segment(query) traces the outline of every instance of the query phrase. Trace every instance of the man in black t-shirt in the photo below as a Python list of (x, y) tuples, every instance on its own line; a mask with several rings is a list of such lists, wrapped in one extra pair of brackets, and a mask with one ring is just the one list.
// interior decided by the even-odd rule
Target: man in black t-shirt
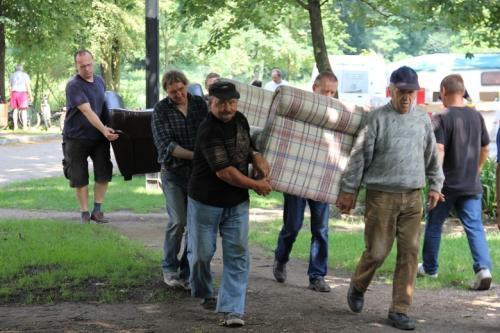
[(482, 167), (488, 156), (488, 150), (489, 138), (483, 118), (480, 113), (473, 109), (465, 106), (463, 99), (465, 88), (462, 76), (454, 74), (446, 77), (442, 80), (440, 90), (441, 98), (446, 109), (433, 117), (433, 123), (439, 156), (442, 163), (445, 179), (442, 192), (447, 200), (438, 203), (436, 207), (428, 212), (423, 249), (423, 264), (419, 264), (418, 275), (438, 278), (438, 255), (443, 223), (448, 216), (451, 209), (454, 208), (464, 227), (468, 240), (473, 259), (473, 269), (475, 273), (475, 278), (472, 288), (476, 290), (488, 290), (492, 280), (490, 255), (482, 221), (482, 188), (480, 180), (480, 174)]
[[(107, 223), (101, 210), (108, 184), (112, 177), (112, 164), (110, 156), (110, 141), (118, 140), (118, 135), (113, 129), (106, 126), (109, 119), (105, 105), (105, 85), (103, 79), (93, 73), (93, 56), (88, 50), (80, 50), (75, 53), (74, 59), (78, 74), (68, 81), (66, 88), (66, 101), (67, 113), (65, 119), (63, 133), (63, 167), (65, 176), (69, 179), (71, 187), (75, 188), (77, 198), (80, 206), (81, 218), (81, 223), (89, 223), (91, 219), (98, 223)], [(88, 156), (93, 162), (95, 185), (94, 183), (94, 210), (89, 214), (88, 203)]]
[[(233, 83), (218, 80), (209, 87), (209, 99), (210, 113), (199, 127), (196, 141), (191, 175), (188, 191), (188, 255), (191, 273), (190, 280), (192, 296), (204, 299), (201, 304), (205, 308), (224, 313), (224, 325), (229, 326), (242, 326), (249, 269), (248, 231), (249, 209), (249, 200), (248, 189), (252, 189), (260, 195), (266, 195), (272, 190), (268, 181), (269, 167), (265, 159), (254, 149), (250, 140), (249, 125), (244, 115), (237, 111), (238, 100), (240, 96)], [(217, 299), (214, 294), (210, 263), (215, 252), (218, 229), (222, 237), (223, 265), (223, 273)], [(252, 163), (255, 176), (260, 176), (260, 180), (249, 177), (248, 166)]]

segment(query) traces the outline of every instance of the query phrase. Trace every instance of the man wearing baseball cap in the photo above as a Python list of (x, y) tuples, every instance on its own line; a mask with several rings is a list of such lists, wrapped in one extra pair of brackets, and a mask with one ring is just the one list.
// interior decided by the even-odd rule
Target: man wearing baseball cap
[(412, 301), (418, 262), (417, 261), (420, 227), (422, 212), (422, 192), (427, 178), (429, 186), (427, 201), (427, 210), (433, 209), (443, 198), (441, 193), (444, 177), (438, 158), (435, 139), (430, 120), (426, 113), (415, 108), (416, 96), (419, 86), (417, 73), (413, 69), (403, 66), (392, 73), (389, 86), (391, 102), (369, 113), (365, 127), (362, 129), (352, 150), (350, 160), (343, 176), (340, 193), (336, 205), (342, 212), (347, 213), (354, 207), (356, 194), (362, 182), (366, 185), (365, 229), (364, 234), (366, 248), (352, 277), (347, 297), (349, 307), (354, 312), (362, 312), (364, 295), (376, 272), (390, 252), (395, 238), (397, 242), (397, 256), (393, 282), (393, 294), (388, 316), (389, 323), (399, 329), (410, 330), (415, 329), (415, 321), (409, 318), (407, 314)]
[[(204, 308), (224, 313), (224, 325), (229, 326), (244, 326), (243, 318), (250, 262), (248, 244), (249, 202), (248, 189), (252, 189), (260, 195), (267, 195), (272, 190), (268, 180), (269, 168), (268, 163), (253, 147), (250, 138), (249, 125), (244, 115), (237, 111), (238, 100), (240, 96), (233, 83), (219, 79), (209, 87), (209, 107), (211, 111), (199, 128), (194, 150), (193, 167), (188, 190), (188, 255), (191, 272), (190, 281), (192, 296), (202, 298), (201, 304)], [(219, 288), (218, 297), (215, 297), (210, 264), (215, 251), (218, 230), (222, 236), (223, 268), (222, 279)], [(248, 169), (250, 162), (253, 166), (254, 177), (250, 177)]]

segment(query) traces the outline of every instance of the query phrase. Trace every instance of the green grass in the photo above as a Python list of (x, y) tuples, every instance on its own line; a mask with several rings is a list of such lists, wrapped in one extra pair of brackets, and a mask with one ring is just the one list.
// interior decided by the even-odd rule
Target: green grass
[(97, 225), (83, 225), (59, 221), (41, 220), (0, 220), (0, 295), (0, 303), (43, 303), (59, 301), (90, 301), (107, 302), (131, 300), (146, 301), (154, 301), (163, 300), (174, 295), (165, 289), (162, 283), (159, 264), (161, 259), (160, 253), (144, 249), (143, 245), (133, 242), (108, 228)]
[[(14, 182), (2, 187), (0, 193), (0, 207), (35, 210), (73, 211), (78, 209), (77, 201), (73, 189), (69, 187), (68, 181), (63, 177), (53, 177), (34, 180)], [(135, 176), (131, 181), (124, 181), (122, 176), (115, 175), (108, 189), (103, 207), (104, 212), (127, 210), (138, 213), (158, 212), (164, 209), (165, 200), (161, 190), (146, 190), (144, 177)], [(251, 208), (266, 208), (281, 207), (283, 200), (281, 193), (275, 192), (266, 197), (258, 196), (254, 191), (249, 191), (251, 195)], [(89, 187), (91, 197), (88, 202), (92, 203), (92, 181)]]
[[(419, 278), (417, 282), (418, 287), (430, 288), (451, 287), (468, 288), (473, 278), (472, 261), (466, 237), (462, 236), (443, 235), (439, 260), (440, 264), (439, 279)], [(329, 236), (329, 265), (332, 269), (329, 274), (337, 275), (336, 269), (349, 275), (353, 272), (364, 249), (364, 240), (362, 232), (341, 232), (330, 229)], [(254, 222), (250, 229), (250, 241), (268, 250), (275, 250), (277, 237), (282, 225), (282, 219), (268, 222)], [(308, 261), (309, 256), (311, 235), (309, 221), (305, 221), (303, 228), (294, 244), (291, 256)], [(396, 255), (395, 242), (390, 254), (381, 267), (377, 271), (378, 278), (391, 283), (394, 268)], [(500, 263), (500, 232), (494, 232), (487, 235), (490, 249), (490, 253), (493, 263)], [(500, 267), (494, 264), (492, 276), (500, 276)], [(330, 219), (330, 227), (337, 226), (338, 221)]]
[[(70, 188), (67, 180), (63, 177), (48, 178), (11, 183), (1, 188), (0, 195), (0, 207), (7, 208), (52, 210), (63, 211), (73, 211), (79, 208), (75, 196), (74, 189)], [(146, 190), (144, 177), (135, 177), (130, 181), (124, 181), (122, 176), (115, 176), (109, 186), (103, 207), (104, 211), (129, 210), (137, 213), (141, 213), (159, 211), (164, 207), (164, 197), (160, 190)], [(89, 187), (90, 197), (89, 202), (92, 203), (92, 191), (93, 185), (92, 181)]]

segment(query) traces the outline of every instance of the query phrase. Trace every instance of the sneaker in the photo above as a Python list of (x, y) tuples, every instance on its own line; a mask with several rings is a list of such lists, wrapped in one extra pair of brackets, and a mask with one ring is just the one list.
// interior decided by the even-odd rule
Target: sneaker
[(489, 270), (490, 269), (482, 269), (476, 273), (474, 282), (472, 288), (472, 289), (477, 290), (488, 290), (490, 287), (492, 279), (492, 276)]
[(391, 325), (399, 329), (404, 330), (414, 330), (416, 326), (415, 321), (407, 316), (406, 314), (393, 312), (389, 312), (388, 316), (388, 320)]
[(99, 224), (101, 224), (108, 223), (109, 221), (108, 219), (104, 218), (104, 214), (103, 213), (99, 211), (100, 212), (95, 212), (91, 214), (90, 219), (94, 221)]
[(243, 320), (241, 315), (236, 313), (225, 313), (224, 316), (224, 320), (223, 325), (229, 327), (240, 327), (245, 325), (244, 320)]
[(426, 272), (424, 268), (422, 263), (420, 263), (418, 264), (417, 273), (417, 277), (423, 277), (436, 278), (438, 277), (438, 273), (430, 274)]
[(273, 267), (273, 274), (276, 280), (276, 281), (281, 283), (285, 282), (287, 276), (286, 269), (286, 264), (279, 263), (279, 262), (275, 260)]
[(216, 308), (217, 302), (217, 298), (215, 297), (209, 297), (204, 299), (203, 299), (200, 304), (204, 309), (214, 311)]
[(178, 277), (177, 273), (169, 272), (163, 272), (163, 276), (165, 284), (166, 284), (170, 287), (183, 287), (183, 281)]
[(308, 289), (309, 289), (320, 292), (330, 292), (331, 290), (330, 286), (326, 283), (323, 277), (320, 277), (310, 282)]

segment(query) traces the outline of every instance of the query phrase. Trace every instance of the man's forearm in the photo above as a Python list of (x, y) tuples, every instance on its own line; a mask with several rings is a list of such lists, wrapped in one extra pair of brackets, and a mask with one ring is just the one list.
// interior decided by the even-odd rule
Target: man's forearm
[[(94, 113), (90, 107), (91, 106), (87, 103), (77, 107), (79, 108), (79, 109), (93, 126), (102, 133), (104, 134), (105, 132), (105, 126), (97, 115), (98, 114)], [(87, 104), (87, 107), (83, 106)]]
[(233, 186), (248, 189), (256, 189), (256, 181), (251, 178), (246, 176), (233, 166), (231, 166), (216, 172), (216, 175), (222, 180)]
[(177, 158), (191, 160), (193, 159), (193, 151), (186, 149), (178, 145), (172, 150), (171, 155)]
[(483, 166), (486, 161), (488, 157), (489, 149), (488, 145), (486, 146), (481, 148), (479, 162), (478, 170), (481, 171)]

